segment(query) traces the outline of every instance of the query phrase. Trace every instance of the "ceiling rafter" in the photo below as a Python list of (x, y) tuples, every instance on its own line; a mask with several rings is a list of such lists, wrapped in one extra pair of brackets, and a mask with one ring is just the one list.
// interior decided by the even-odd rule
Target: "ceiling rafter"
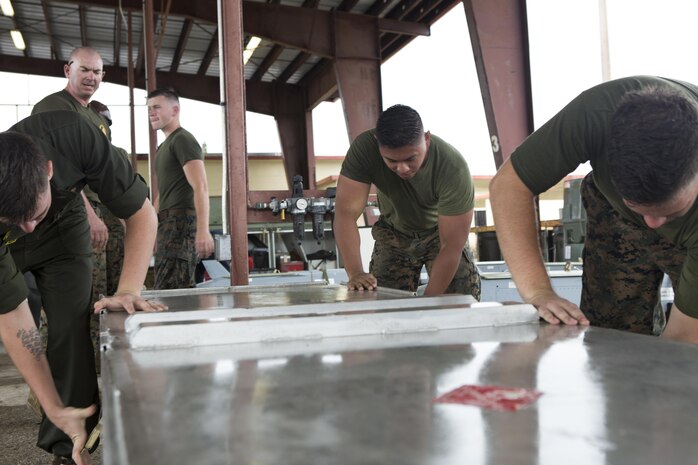
[(116, 9), (114, 17), (114, 57), (113, 62), (115, 66), (120, 66), (121, 40), (122, 23), (121, 18), (120, 12)]
[(284, 50), (286, 48), (280, 45), (275, 44), (267, 54), (257, 68), (250, 80), (255, 81), (261, 81), (263, 77), (268, 70), (271, 66), (278, 58)]
[[(341, 20), (362, 22), (367, 20), (366, 15), (349, 14), (345, 12), (301, 11), (305, 9), (285, 6), (279, 6), (250, 2), (244, 2), (244, 25), (247, 33), (257, 35), (286, 46), (296, 48), (302, 51), (282, 74), (279, 80), (284, 83), (292, 74), (293, 66), (298, 66), (303, 63), (313, 54), (332, 60), (334, 56), (334, 49), (331, 29), (336, 15), (344, 15)], [(429, 31), (429, 26), (417, 23), (412, 23), (380, 18), (378, 22), (378, 29), (385, 31), (398, 31), (409, 37), (413, 35), (427, 35)], [(299, 85), (308, 85), (313, 75), (312, 69), (300, 80)], [(326, 60), (321, 60), (312, 68), (324, 69), (326, 65)], [(279, 24), (284, 24), (283, 30), (279, 29)], [(336, 88), (336, 82), (330, 85)], [(326, 84), (330, 81), (322, 80)]]
[[(278, 44), (274, 44), (272, 48), (264, 59), (260, 64), (250, 80), (261, 81), (264, 75), (271, 66), (286, 48), (282, 45)], [(301, 7), (304, 8), (317, 8), (320, 0), (306, 0)], [(280, 4), (279, 0), (272, 0), (267, 3), (274, 4)], [(280, 82), (285, 82), (289, 79), (287, 78)]]
[[(302, 79), (298, 84), (302, 86), (310, 86), (314, 77), (327, 75), (327, 71), (331, 63), (327, 59), (322, 59), (317, 63), (316, 63), (306, 75)], [(364, 15), (371, 16), (379, 16), (390, 4), (390, 2), (383, 0), (376, 0), (369, 8)], [(329, 99), (333, 101), (338, 97), (338, 92), (336, 88), (336, 82), (335, 82), (331, 91), (329, 91)]]
[(134, 68), (134, 73), (135, 77), (143, 76), (145, 72), (145, 55), (143, 35), (142, 33), (138, 45), (138, 50), (135, 67)]
[(347, 12), (352, 10), (356, 5), (358, 2), (358, 0), (343, 0), (341, 4), (335, 9), (338, 11), (343, 11)]
[[(425, 4), (420, 4), (421, 10), (413, 9), (406, 17), (406, 21), (417, 22), (421, 22), (427, 24), (431, 24), (446, 13), (452, 6), (452, 2), (445, 0), (430, 2), (425, 9)], [(404, 44), (404, 39), (400, 41), (401, 37), (397, 35), (391, 40), (386, 39), (385, 42), (381, 41), (381, 48), (384, 52), (384, 59), (388, 58), (401, 49)]]
[[(297, 61), (296, 68), (291, 70), (292, 72), (282, 82), (286, 82), (297, 69), (308, 60), (312, 56), (306, 52), (301, 52), (291, 64), (286, 68), (291, 68), (292, 64)], [(337, 7), (337, 11), (350, 11), (358, 2), (358, 0), (345, 0)], [(323, 58), (313, 67), (319, 69), (324, 69), (327, 65), (327, 59)], [(286, 71), (282, 74), (286, 76)]]
[(51, 53), (51, 57), (57, 60), (61, 60), (60, 48), (59, 48), (53, 28), (53, 23), (49, 8), (48, 1), (46, 0), (41, 0), (42, 11), (44, 18), (44, 22), (50, 44)]
[(446, 0), (442, 0), (439, 2), (435, 2), (431, 8), (425, 10), (424, 14), (422, 16), (422, 21), (427, 22), (431, 24), (443, 16), (447, 12), (451, 9), (453, 3)]
[[(314, 23), (318, 20), (327, 22), (332, 13), (316, 9), (319, 4), (319, 0), (306, 0), (302, 8), (282, 5), (275, 3), (260, 3), (247, 0), (242, 0), (244, 24), (248, 34), (255, 34), (277, 43), (281, 43), (279, 24), (283, 24), (283, 29), (286, 34), (296, 31), (300, 34), (302, 28)], [(215, 0), (200, 0), (193, 2), (186, 0), (168, 0), (168, 14), (192, 19), (196, 21), (213, 24), (217, 24)], [(404, 34), (412, 35), (425, 33), (418, 24), (403, 23), (394, 20), (386, 19), (379, 23), (382, 30), (398, 31)], [(356, 20), (363, 16), (378, 16), (393, 3), (382, 0), (376, 0), (365, 15), (354, 14)], [(114, 8), (114, 0), (86, 0), (80, 3), (82, 9), (86, 5), (98, 6), (106, 8)], [(123, 9), (141, 9), (141, 2), (137, 0), (121, 0)], [(304, 51), (315, 54), (330, 56), (329, 50), (322, 51), (315, 48), (311, 48)], [(306, 47), (316, 47), (323, 43), (311, 37), (312, 42)], [(303, 44), (292, 42), (284, 45), (304, 49)], [(280, 22), (280, 17), (291, 18), (287, 21)], [(453, 4), (455, 0), (448, 0), (447, 3)], [(305, 31), (306, 41), (309, 32)], [(71, 3), (67, 0), (55, 0), (66, 2)], [(347, 14), (343, 10), (340, 14)], [(314, 10), (306, 13), (305, 10)], [(346, 5), (351, 5), (352, 1)]]
[(311, 56), (308, 52), (300, 51), (287, 67), (284, 70), (278, 78), (278, 81), (283, 82), (287, 82), (300, 68)]
[(299, 81), (298, 85), (313, 90), (308, 92), (309, 106), (313, 107), (318, 103), (324, 100), (334, 100), (337, 93), (336, 78), (334, 72), (334, 63), (329, 60), (324, 60), (319, 62)]
[[(402, 20), (406, 18), (414, 12), (414, 11), (420, 4), (419, 0), (403, 0), (385, 15), (391, 19)], [(400, 38), (400, 34), (390, 33), (381, 34), (381, 50), (387, 49)], [(418, 15), (415, 21), (419, 21)]]
[(86, 21), (86, 7), (82, 5), (78, 6), (79, 23), (80, 37), (82, 46), (87, 46), (88, 44), (87, 34)]
[(193, 23), (191, 19), (187, 18), (184, 22), (178, 41), (174, 54), (170, 69), (170, 72), (177, 72), (182, 57), (190, 34), (192, 29)]
[[(269, 78), (273, 69), (275, 86), (293, 86), (302, 89), (313, 106), (325, 99), (335, 100), (338, 96), (334, 68), (335, 52), (334, 23), (339, 21), (346, 26), (356, 22), (357, 27), (364, 28), (368, 21), (375, 21), (381, 34), (382, 46), (378, 56), (381, 61), (401, 48), (415, 36), (428, 34), (431, 18), (440, 17), (442, 9), (448, 10), (461, 1), (457, 0), (306, 0), (299, 7), (280, 0), (242, 0), (244, 35), (262, 37), (266, 55), (246, 65), (249, 85)], [(1, 69), (20, 69), (39, 47), (59, 62), (63, 44), (78, 42), (95, 47), (105, 56), (114, 54), (109, 67), (110, 81), (117, 82), (116, 76), (126, 69), (127, 62), (121, 56), (127, 43), (122, 36), (127, 26), (121, 15), (131, 14), (143, 21), (143, 0), (22, 0), (19, 4), (19, 21), (35, 47), (24, 52), (25, 57), (0, 55)], [(157, 27), (156, 38), (157, 49), (173, 58), (165, 64), (161, 58), (158, 77), (162, 76), (164, 85), (187, 82), (208, 83), (218, 55), (217, 14), (217, 0), (157, 0)], [(136, 29), (131, 50), (136, 54), (134, 80), (137, 86), (144, 81), (145, 69), (143, 43), (140, 32)], [(218, 102), (218, 86), (209, 89), (195, 89), (185, 83), (181, 95), (189, 98), (204, 95), (207, 101)], [(59, 17), (70, 16), (81, 36), (58, 34)], [(25, 8), (33, 9), (31, 17), (39, 17), (35, 26), (22, 21)], [(94, 33), (95, 28), (106, 29), (113, 27), (113, 37)], [(181, 31), (169, 31), (165, 37), (167, 25), (171, 26), (182, 21)], [(258, 86), (258, 92), (265, 92), (274, 87)], [(201, 36), (199, 30), (208, 31), (209, 37)], [(109, 15), (113, 11), (113, 23), (105, 13)], [(177, 34), (177, 40), (167, 40)], [(142, 29), (142, 22), (135, 27)], [(292, 58), (288, 63), (286, 55)]]
[[(217, 0), (173, 0), (168, 13), (174, 16), (187, 17), (194, 20), (211, 24), (217, 24)], [(120, 2), (113, 0), (82, 0), (78, 3), (83, 6), (94, 6), (104, 8), (117, 8)], [(142, 0), (120, 0), (121, 9), (125, 11), (129, 10), (135, 12), (142, 13), (143, 4)], [(56, 3), (63, 3), (74, 4), (78, 2), (72, 0), (52, 0)]]
[[(155, 49), (154, 62), (156, 63), (158, 58), (164, 37), (169, 17), (172, 4), (172, 0), (167, 0), (163, 11), (161, 11), (159, 16), (160, 21), (160, 29), (156, 41)], [(157, 25), (157, 18), (155, 22)], [(156, 14), (156, 18), (158, 17)]]
[(385, 15), (385, 17), (393, 19), (403, 19), (413, 12), (421, 3), (417, 0), (403, 0), (400, 2)]
[(206, 51), (204, 55), (200, 66), (197, 72), (197, 75), (205, 75), (214, 57), (218, 52), (218, 30), (216, 30), (210, 41)]
[(384, 0), (375, 0), (374, 2), (365, 13), (366, 15), (375, 16), (379, 16), (390, 6), (391, 2)]

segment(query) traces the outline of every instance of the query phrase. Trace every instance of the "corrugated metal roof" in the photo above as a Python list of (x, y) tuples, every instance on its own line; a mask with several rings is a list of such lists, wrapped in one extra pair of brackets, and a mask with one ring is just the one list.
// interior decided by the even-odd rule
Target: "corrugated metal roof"
[[(121, 74), (110, 71), (111, 75), (124, 75), (128, 62), (128, 12), (131, 16), (132, 56), (135, 64), (137, 80), (144, 72), (143, 49), (142, 45), (143, 27), (141, 0), (87, 0), (83, 1), (63, 0), (14, 0), (15, 17), (0, 16), (0, 71), (25, 72), (31, 74), (62, 75), (62, 65), (75, 47), (85, 45), (98, 49), (106, 66), (122, 70)], [(183, 78), (190, 75), (217, 77), (219, 72), (218, 47), (215, 0), (155, 0), (155, 42), (157, 50), (156, 71), (174, 74)], [(318, 10), (323, 12), (338, 11), (421, 24), (428, 26), (460, 1), (456, 0), (247, 0), (243, 2), (243, 13), (247, 4), (263, 4), (270, 9), (280, 7)], [(328, 59), (264, 38), (244, 68), (245, 79), (258, 79), (262, 82), (282, 81), (287, 84), (297, 85), (315, 68), (322, 65)], [(381, 35), (381, 58), (385, 60), (414, 37), (409, 34), (395, 34), (388, 32)], [(10, 36), (11, 29), (20, 29), (28, 48), (23, 52), (13, 46)], [(276, 57), (272, 60), (264, 60), (271, 52)]]

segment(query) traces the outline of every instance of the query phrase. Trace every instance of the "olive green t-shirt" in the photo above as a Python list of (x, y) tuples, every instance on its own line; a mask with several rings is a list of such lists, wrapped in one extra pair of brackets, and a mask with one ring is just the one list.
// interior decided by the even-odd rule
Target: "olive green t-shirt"
[(202, 149), (192, 134), (180, 127), (170, 134), (158, 148), (155, 163), (156, 174), (158, 182), (159, 202), (159, 211), (174, 208), (182, 208), (195, 209), (193, 190), (186, 178), (183, 167), (189, 160), (203, 160)]
[(352, 143), (341, 168), (340, 174), (355, 181), (376, 186), (381, 218), (397, 230), (405, 232), (425, 232), (438, 226), (438, 216), (454, 216), (466, 213), (474, 208), (474, 185), (466, 162), (458, 150), (432, 133), (425, 163), (412, 179), (405, 180), (389, 169), (381, 157), (374, 129), (361, 133)]
[[(64, 89), (60, 91), (49, 95), (44, 98), (35, 105), (32, 110), (32, 114), (50, 111), (56, 111), (63, 110), (76, 112), (84, 116), (97, 126), (104, 135), (111, 141), (111, 132), (108, 122), (90, 104), (86, 107), (79, 102), (67, 91)], [(100, 202), (98, 197), (88, 186), (84, 191), (86, 196), (92, 201)]]
[[(82, 116), (72, 111), (54, 111), (32, 115), (18, 123), (9, 130), (28, 134), (53, 164), (53, 175), (50, 181), (52, 200), (48, 214), (31, 234), (36, 239), (30, 243), (37, 245), (29, 252), (37, 254), (53, 252), (41, 250), (42, 235), (54, 233), (55, 228), (49, 230), (45, 227), (69, 212), (71, 207), (82, 202), (78, 193), (87, 185), (98, 193), (106, 206), (119, 218), (128, 218), (141, 208), (147, 197), (148, 189), (142, 179), (134, 173), (128, 161), (118, 154), (116, 150), (96, 127)], [(25, 234), (15, 226), (0, 223), (0, 313), (6, 313), (17, 307), (28, 296), (23, 276), (16, 267), (9, 250), (13, 241)]]
[[(512, 166), (525, 185), (536, 195), (546, 191), (583, 163), (590, 162), (595, 184), (609, 202), (624, 218), (646, 228), (642, 217), (628, 209), (615, 189), (610, 177), (607, 144), (611, 118), (623, 95), (629, 91), (638, 90), (647, 86), (666, 87), (682, 93), (689, 99), (698, 102), (698, 87), (690, 83), (653, 76), (636, 76), (607, 82), (587, 90), (574, 99), (549, 121), (528, 137), (511, 155)], [(698, 201), (687, 214), (657, 229), (658, 233), (688, 252), (675, 297), (676, 305), (685, 313), (698, 318)]]
[(62, 110), (78, 112), (89, 119), (92, 123), (96, 125), (105, 136), (111, 141), (111, 135), (110, 128), (106, 120), (93, 108), (89, 105), (86, 107), (72, 97), (69, 92), (64, 89), (58, 92), (49, 95), (44, 98), (35, 105), (32, 110), (32, 115), (42, 112)]

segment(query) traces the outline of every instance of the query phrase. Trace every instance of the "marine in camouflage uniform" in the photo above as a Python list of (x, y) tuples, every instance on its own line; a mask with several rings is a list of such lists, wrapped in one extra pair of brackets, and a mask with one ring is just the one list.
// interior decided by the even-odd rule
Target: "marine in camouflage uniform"
[[(481, 294), (480, 277), (467, 241), (474, 208), (474, 187), (467, 164), (461, 154), (452, 146), (437, 136), (425, 131), (417, 111), (403, 105), (395, 105), (381, 114), (375, 128), (359, 135), (352, 143), (342, 165), (337, 191), (334, 228), (337, 244), (349, 277), (348, 288), (362, 290), (379, 286), (411, 291), (417, 291), (422, 266), (426, 267), (430, 279), (424, 291), (425, 295), (448, 293), (470, 294), (478, 300)], [(356, 219), (363, 213), (371, 184), (376, 186), (381, 218), (373, 226), (374, 247), (368, 273), (364, 272), (360, 257)]]
[(164, 142), (158, 147), (155, 159), (155, 169), (158, 182), (158, 198), (156, 202), (159, 222), (155, 255), (155, 289), (166, 289), (189, 288), (195, 286), (195, 270), (199, 258), (206, 258), (213, 253), (213, 239), (209, 230), (209, 207), (208, 188), (201, 147), (193, 135), (182, 127), (179, 122), (180, 108), (178, 95), (170, 89), (157, 89), (149, 93), (147, 101), (151, 127), (156, 130), (162, 130), (166, 137)]
[[(633, 76), (603, 83), (583, 92), (525, 140), (514, 152), (490, 183), (490, 194), (501, 247), (522, 296), (537, 307), (540, 316), (551, 323), (589, 324), (647, 334), (661, 334), (669, 338), (694, 342), (698, 340), (698, 205), (695, 201), (698, 190), (696, 153), (698, 149), (698, 86), (680, 80), (651, 76)], [(534, 223), (533, 197), (546, 191), (582, 164), (588, 162), (593, 170), (583, 182), (582, 195), (587, 214), (587, 232), (584, 244), (583, 292), (579, 308), (554, 293), (542, 262), (532, 261), (539, 247), (526, 228)], [(660, 304), (660, 287), (665, 272), (671, 278), (675, 296), (668, 319)]]

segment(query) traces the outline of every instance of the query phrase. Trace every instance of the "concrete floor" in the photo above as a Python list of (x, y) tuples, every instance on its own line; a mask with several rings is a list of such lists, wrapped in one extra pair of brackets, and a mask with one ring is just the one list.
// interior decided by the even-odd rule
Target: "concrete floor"
[[(0, 465), (50, 465), (54, 457), (36, 446), (36, 439), (39, 423), (38, 419), (26, 404), (28, 389), (21, 376), (13, 364), (1, 343), (0, 344)], [(92, 465), (101, 465), (101, 445), (92, 457)]]

